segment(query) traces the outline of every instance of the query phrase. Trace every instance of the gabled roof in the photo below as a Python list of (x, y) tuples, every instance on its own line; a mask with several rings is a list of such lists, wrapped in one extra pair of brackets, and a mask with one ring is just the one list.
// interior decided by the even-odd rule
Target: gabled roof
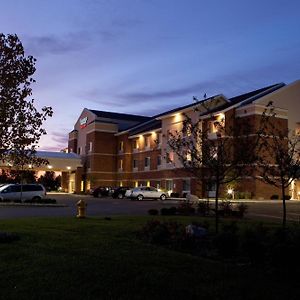
[(228, 103), (226, 103), (214, 109), (208, 111), (200, 115), (202, 116), (206, 116), (204, 115), (209, 114), (216, 113), (234, 106), (240, 106), (249, 104), (258, 99), (277, 90), (286, 85), (283, 83), (280, 83), (269, 86), (256, 90), (240, 95), (233, 97), (228, 99)]
[(160, 117), (175, 113), (175, 112), (179, 112), (200, 104), (206, 102), (210, 100), (213, 100), (219, 98), (223, 98), (225, 101), (226, 99), (223, 94), (219, 94), (217, 95), (194, 102), (184, 106), (178, 107), (160, 114), (153, 116), (153, 118), (160, 118)]
[(253, 102), (255, 100), (254, 97), (258, 96), (256, 99), (261, 97), (268, 93), (272, 92), (277, 89), (285, 85), (282, 83), (278, 83), (280, 84), (276, 84), (269, 86), (256, 90), (240, 95), (230, 98), (229, 101), (233, 104), (239, 103), (243, 102), (243, 101), (251, 98)]
[(145, 122), (134, 127), (130, 129), (129, 130), (129, 135), (136, 135), (141, 133), (144, 132), (152, 131), (157, 129), (161, 128), (161, 120), (152, 119), (151, 121)]
[(152, 118), (150, 117), (138, 115), (129, 114), (112, 112), (102, 111), (88, 109), (90, 111), (96, 115), (97, 117), (102, 118), (114, 119), (121, 120), (133, 121), (140, 122), (144, 122)]
[(249, 92), (227, 99), (224, 95), (220, 94), (213, 96), (209, 98), (203, 99), (197, 102), (194, 102), (184, 106), (178, 107), (173, 109), (156, 115), (152, 117), (144, 117), (148, 119), (140, 123), (129, 128), (125, 131), (131, 135), (135, 135), (144, 132), (150, 131), (161, 128), (161, 117), (169, 115), (174, 113), (183, 111), (187, 109), (205, 102), (206, 101), (212, 100), (220, 98), (224, 100), (224, 103), (215, 108), (205, 112), (199, 115), (204, 115), (213, 113), (221, 111), (229, 108), (234, 106), (238, 106), (245, 105), (251, 103), (256, 100), (281, 88), (286, 85), (283, 83), (280, 83), (272, 85), (266, 87)]

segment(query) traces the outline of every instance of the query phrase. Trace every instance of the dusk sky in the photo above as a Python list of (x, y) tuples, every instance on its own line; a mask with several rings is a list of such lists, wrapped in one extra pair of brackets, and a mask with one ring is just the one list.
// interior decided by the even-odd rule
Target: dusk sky
[(38, 0), (1, 1), (0, 30), (3, 34), (16, 33), (23, 43), (27, 55), (34, 55), (37, 59), (36, 83), (33, 87), (33, 96), (38, 107), (51, 105), (54, 110), (54, 116), (45, 123), (49, 135), (40, 142), (41, 149), (59, 150), (67, 146), (67, 138), (83, 108), (138, 114), (150, 116), (175, 107), (191, 103), (193, 96), (202, 97), (205, 93), (209, 96), (221, 93), (229, 97), (268, 85), (280, 82), (290, 83), (300, 78), (300, 1), (258, 0), (247, 1), (215, 0), (208, 1), (196, 0), (62, 0), (42, 1)]

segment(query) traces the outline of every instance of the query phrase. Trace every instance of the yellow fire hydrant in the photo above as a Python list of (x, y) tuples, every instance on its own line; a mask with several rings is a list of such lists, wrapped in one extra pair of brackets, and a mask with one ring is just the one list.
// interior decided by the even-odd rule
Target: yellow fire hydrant
[(77, 203), (77, 212), (78, 210), (77, 218), (84, 218), (86, 217), (85, 213), (86, 215), (86, 207), (87, 205), (84, 200), (79, 200)]

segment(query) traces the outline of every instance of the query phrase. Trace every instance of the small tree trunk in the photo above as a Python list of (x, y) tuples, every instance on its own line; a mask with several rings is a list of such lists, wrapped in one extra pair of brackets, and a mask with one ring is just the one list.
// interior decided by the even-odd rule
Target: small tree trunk
[(218, 205), (219, 189), (219, 185), (220, 184), (216, 183), (216, 188), (215, 205), (215, 223), (216, 235), (219, 231), (219, 216)]
[(23, 191), (23, 168), (21, 169), (20, 178), (20, 185), (21, 183), (20, 190), (21, 188), (20, 193), (20, 200), (22, 203)]
[(285, 191), (284, 185), (282, 182), (281, 186), (282, 194), (283, 212), (283, 216), (282, 225), (285, 230), (286, 226), (286, 206)]

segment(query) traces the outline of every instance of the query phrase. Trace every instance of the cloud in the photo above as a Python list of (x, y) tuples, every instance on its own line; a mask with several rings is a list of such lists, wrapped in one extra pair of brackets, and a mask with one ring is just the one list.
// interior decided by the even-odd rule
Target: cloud
[(204, 91), (206, 87), (207, 89), (207, 84), (203, 82), (200, 82), (195, 84), (180, 88), (150, 92), (140, 92), (121, 94), (120, 94), (116, 96), (125, 99), (140, 100), (147, 101), (151, 101), (154, 99), (159, 99), (170, 98), (179, 97), (194, 93), (202, 90)]
[(73, 52), (80, 51), (84, 48), (88, 47), (89, 43), (91, 39), (91, 35), (85, 32), (79, 32), (75, 33), (70, 33), (63, 36), (50, 35), (40, 36), (30, 36), (24, 37), (27, 45), (27, 49), (36, 56), (42, 56), (50, 54), (55, 55), (59, 55)]
[(60, 144), (62, 144), (66, 146), (68, 141), (68, 131), (64, 131), (63, 133), (59, 132), (51, 132), (49, 135), (51, 136), (52, 140)]

